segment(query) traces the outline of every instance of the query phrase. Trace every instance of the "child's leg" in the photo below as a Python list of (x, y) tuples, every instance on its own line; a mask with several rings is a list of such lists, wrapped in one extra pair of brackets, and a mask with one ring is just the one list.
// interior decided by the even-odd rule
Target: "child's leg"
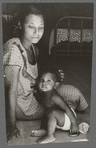
[(54, 132), (55, 134), (56, 125), (61, 126), (61, 127), (64, 126), (64, 121), (65, 123), (64, 116), (64, 112), (59, 110), (55, 110), (51, 112), (48, 116), (47, 132), (46, 136), (43, 137), (37, 140), (38, 143), (49, 143), (55, 141)]
[(46, 135), (47, 125), (47, 120), (44, 116), (43, 119), (41, 121), (41, 125), (40, 129), (32, 130), (32, 136), (35, 137), (41, 137), (45, 135)]
[(32, 137), (41, 137), (46, 135), (46, 130), (44, 129), (39, 129), (37, 130), (32, 130)]

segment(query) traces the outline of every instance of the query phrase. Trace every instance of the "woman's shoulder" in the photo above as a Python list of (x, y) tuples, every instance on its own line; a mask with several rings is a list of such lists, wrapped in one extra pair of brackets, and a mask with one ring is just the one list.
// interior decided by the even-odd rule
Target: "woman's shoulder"
[(22, 63), (22, 58), (21, 53), (19, 49), (14, 43), (18, 43), (17, 44), (19, 43), (18, 38), (13, 38), (9, 40), (4, 44), (3, 51), (3, 64), (6, 65), (18, 65), (20, 67)]
[(19, 45), (18, 47), (19, 44), (20, 46), (20, 42), (19, 38), (13, 38), (11, 39), (10, 39), (5, 43), (3, 47), (3, 52), (5, 56), (6, 53), (9, 54), (7, 53), (12, 54), (13, 53), (14, 54), (15, 52), (15, 55), (20, 55)]
[(19, 38), (12, 38), (7, 41), (6, 42), (4, 45), (4, 47), (10, 45), (8, 46), (13, 45), (14, 45), (14, 41), (15, 42), (19, 44), (20, 44), (20, 42)]

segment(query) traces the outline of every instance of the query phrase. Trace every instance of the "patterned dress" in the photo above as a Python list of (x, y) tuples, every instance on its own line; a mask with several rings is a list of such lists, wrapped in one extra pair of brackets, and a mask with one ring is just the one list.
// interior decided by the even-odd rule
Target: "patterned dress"
[[(16, 109), (16, 117), (19, 119), (37, 119), (42, 117), (44, 111), (42, 107), (37, 101), (33, 94), (33, 90), (31, 86), (33, 86), (34, 82), (33, 84), (34, 79), (36, 79), (38, 75), (38, 70), (37, 63), (36, 63), (33, 65), (31, 65), (28, 61), (27, 54), (25, 49), (21, 43), (19, 39), (20, 38), (13, 38), (9, 40), (4, 44), (3, 53), (4, 53), (3, 60), (3, 66), (16, 66), (18, 67), (20, 71), (19, 70), (18, 85), (18, 95)], [(32, 45), (33, 51), (36, 58), (36, 50), (34, 46)]]
[(88, 106), (88, 104), (82, 93), (75, 87), (71, 85), (68, 85), (61, 83), (57, 88), (56, 90), (61, 97), (62, 95), (62, 97), (67, 104), (72, 108), (75, 110), (81, 111), (85, 110)]

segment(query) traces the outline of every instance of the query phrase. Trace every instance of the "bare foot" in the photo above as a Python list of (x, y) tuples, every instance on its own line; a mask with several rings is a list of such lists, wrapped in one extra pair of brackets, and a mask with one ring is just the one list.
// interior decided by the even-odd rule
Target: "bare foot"
[(35, 141), (40, 144), (50, 143), (55, 141), (55, 137), (52, 135), (47, 135), (45, 136), (40, 138)]
[(42, 129), (38, 130), (32, 130), (32, 136), (35, 137), (40, 137), (46, 135), (46, 130)]

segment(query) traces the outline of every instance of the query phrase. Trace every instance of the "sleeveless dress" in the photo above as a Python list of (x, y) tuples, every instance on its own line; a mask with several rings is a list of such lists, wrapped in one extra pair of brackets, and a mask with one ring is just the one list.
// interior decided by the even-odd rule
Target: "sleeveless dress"
[[(19, 70), (18, 85), (18, 95), (16, 107), (16, 115), (17, 119), (38, 119), (42, 117), (44, 112), (44, 110), (42, 106), (38, 102), (34, 96), (32, 86), (34, 86), (34, 82), (33, 82), (38, 76), (38, 67), (36, 62), (34, 65), (31, 65), (28, 61), (27, 54), (25, 49), (21, 43), (19, 39), (20, 38), (13, 38), (9, 40), (4, 44), (3, 53), (4, 53), (3, 58), (3, 66), (18, 66)], [(34, 46), (32, 44), (33, 51), (35, 56), (36, 56), (36, 50)]]

